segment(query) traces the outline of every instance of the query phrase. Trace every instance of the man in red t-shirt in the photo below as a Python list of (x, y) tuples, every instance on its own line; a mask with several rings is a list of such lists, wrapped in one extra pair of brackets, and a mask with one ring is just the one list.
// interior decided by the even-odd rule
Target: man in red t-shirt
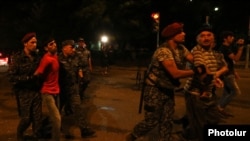
[(48, 110), (49, 114), (52, 124), (52, 135), (53, 141), (59, 141), (60, 139), (61, 118), (60, 113), (58, 108), (59, 96), (59, 90), (60, 92), (58, 80), (59, 78), (59, 64), (57, 54), (57, 46), (55, 41), (53, 38), (49, 38), (43, 45), (46, 52), (41, 60), (40, 64), (36, 71), (34, 75), (38, 75), (42, 78), (43, 82), (43, 83), (42, 87), (40, 91), (42, 95), (42, 99)]

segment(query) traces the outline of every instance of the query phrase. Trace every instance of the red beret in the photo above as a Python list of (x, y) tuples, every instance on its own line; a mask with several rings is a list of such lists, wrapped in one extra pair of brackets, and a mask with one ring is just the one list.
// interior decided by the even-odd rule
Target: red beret
[(169, 38), (174, 36), (182, 32), (183, 30), (183, 24), (181, 23), (175, 22), (171, 24), (166, 26), (162, 31), (161, 33), (162, 37)]
[(24, 43), (28, 42), (31, 38), (36, 37), (36, 33), (34, 32), (30, 32), (26, 34), (25, 34), (21, 41)]

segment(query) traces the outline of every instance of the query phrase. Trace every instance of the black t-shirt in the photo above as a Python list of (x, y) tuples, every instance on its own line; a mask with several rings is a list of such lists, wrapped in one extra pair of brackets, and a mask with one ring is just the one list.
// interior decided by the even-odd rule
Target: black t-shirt
[(228, 67), (229, 70), (227, 74), (234, 74), (234, 61), (230, 58), (229, 57), (229, 56), (232, 52), (233, 54), (232, 47), (223, 45), (221, 45), (218, 50), (220, 52), (224, 55), (224, 58), (227, 63)]

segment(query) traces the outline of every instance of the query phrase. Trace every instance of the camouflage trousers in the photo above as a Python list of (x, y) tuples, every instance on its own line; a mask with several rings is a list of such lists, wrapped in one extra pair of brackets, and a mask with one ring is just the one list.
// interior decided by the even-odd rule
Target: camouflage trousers
[(32, 127), (33, 133), (35, 136), (39, 136), (39, 135), (38, 131), (41, 125), (42, 113), (42, 103), (41, 94), (37, 91), (23, 90), (22, 90), (15, 91), (15, 92), (17, 100), (17, 107), (19, 112), (20, 120), (20, 121), (17, 128), (17, 134), (18, 136), (22, 136), (26, 129), (32, 124)]
[(73, 116), (75, 123), (81, 129), (87, 128), (88, 126), (88, 124), (86, 120), (86, 110), (85, 112), (84, 108), (81, 103), (80, 96), (78, 91), (79, 85), (73, 85), (73, 86), (64, 91), (63, 97), (62, 99), (61, 97), (61, 109), (63, 109), (69, 111), (69, 115)]
[(80, 80), (79, 85), (79, 91), (80, 99), (83, 100), (88, 97), (87, 96), (85, 93), (85, 92), (90, 82), (90, 73), (88, 71), (84, 71), (84, 78)]
[(172, 123), (174, 111), (174, 101), (173, 97), (174, 91), (172, 90), (165, 90), (150, 86), (146, 86), (145, 88), (144, 99), (144, 108), (145, 112), (144, 119), (135, 126), (132, 133), (135, 137), (139, 137), (144, 135), (146, 134), (157, 126), (160, 128), (158, 129), (160, 137), (159, 137), (161, 141), (169, 141), (170, 139), (173, 126)]

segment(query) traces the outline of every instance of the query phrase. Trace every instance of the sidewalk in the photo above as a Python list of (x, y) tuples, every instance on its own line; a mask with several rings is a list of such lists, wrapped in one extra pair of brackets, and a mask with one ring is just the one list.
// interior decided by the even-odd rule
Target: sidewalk
[[(135, 124), (142, 120), (144, 111), (140, 114), (138, 113), (139, 107), (140, 91), (136, 85), (136, 79), (137, 67), (125, 67), (111, 66), (109, 75), (105, 76), (101, 74), (101, 67), (95, 67), (94, 70), (92, 80), (86, 93), (89, 97), (85, 102), (85, 107), (88, 112), (88, 119), (93, 127), (96, 131), (96, 136), (94, 137), (82, 139), (80, 136), (80, 130), (75, 127), (71, 127), (70, 130), (76, 138), (71, 141), (125, 141), (125, 137), (133, 128)], [(0, 132), (0, 140), (15, 141), (16, 127), (19, 120), (17, 114), (15, 100), (13, 96), (11, 96), (9, 89), (0, 92), (0, 98), (1, 102), (0, 107), (0, 125), (2, 129)], [(240, 70), (238, 72), (244, 76), (242, 83), (245, 83), (244, 89), (244, 93), (240, 99), (246, 101), (243, 102), (237, 102), (241, 104), (230, 104), (227, 110), (233, 113), (236, 117), (226, 119), (224, 124), (250, 124), (250, 116), (249, 107), (245, 106), (245, 102), (249, 103), (248, 98), (245, 97), (250, 89), (248, 86), (249, 78), (247, 78), (249, 72)], [(176, 107), (175, 117), (177, 118), (182, 116), (185, 111), (185, 103), (184, 98), (181, 94), (177, 94), (175, 99), (176, 101)], [(154, 130), (148, 135), (139, 141), (154, 141), (157, 136), (156, 130)], [(180, 126), (175, 124), (175, 130), (180, 130)], [(66, 141), (66, 140), (62, 135), (62, 141)]]
[[(124, 136), (133, 129), (134, 125), (140, 121), (143, 117), (143, 109), (141, 114), (138, 113), (139, 102), (140, 94), (140, 90), (137, 89), (135, 78), (136, 78), (137, 68), (135, 67), (122, 67), (112, 66), (110, 69), (110, 75), (106, 76), (100, 76), (99, 68), (95, 68), (95, 76), (96, 76), (90, 86), (89, 93), (94, 97), (93, 101), (93, 105), (95, 105), (96, 109), (91, 115), (90, 119), (93, 124), (96, 128), (98, 132), (98, 136), (95, 138), (93, 138), (89, 141), (124, 141)], [(224, 120), (226, 121), (222, 124), (250, 124), (250, 113), (248, 107), (249, 106), (245, 107), (243, 102), (241, 105), (235, 105), (233, 104), (228, 106), (227, 110), (233, 113), (235, 117)], [(176, 107), (175, 118), (181, 117), (185, 112), (185, 103), (184, 98), (181, 94), (177, 94), (175, 99), (176, 101)], [(153, 131), (141, 141), (152, 141), (157, 135), (155, 131)], [(175, 130), (180, 130), (179, 125), (175, 125)]]

